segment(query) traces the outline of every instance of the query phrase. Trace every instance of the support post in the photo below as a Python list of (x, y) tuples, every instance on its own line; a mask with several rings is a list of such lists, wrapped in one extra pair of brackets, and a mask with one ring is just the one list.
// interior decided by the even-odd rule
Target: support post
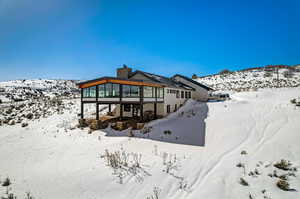
[(99, 110), (98, 97), (98, 85), (96, 85), (96, 120), (99, 120)]
[(157, 103), (155, 101), (154, 106), (154, 118), (157, 119)]
[(140, 86), (140, 120), (143, 121), (144, 120), (143, 115), (143, 103), (144, 91), (143, 93), (144, 87), (142, 86)]
[(83, 97), (83, 90), (81, 87), (81, 119), (85, 118), (84, 117), (84, 110)]
[(157, 95), (158, 97), (157, 87), (155, 87), (155, 97), (154, 110), (154, 116), (156, 120), (157, 118)]
[(123, 104), (121, 102), (120, 107), (120, 118), (122, 121), (123, 117)]
[(120, 118), (122, 121), (123, 117), (123, 107), (122, 103), (123, 93), (123, 88), (122, 84), (119, 84), (119, 94), (120, 108)]
[(111, 104), (109, 104), (109, 112), (111, 112)]

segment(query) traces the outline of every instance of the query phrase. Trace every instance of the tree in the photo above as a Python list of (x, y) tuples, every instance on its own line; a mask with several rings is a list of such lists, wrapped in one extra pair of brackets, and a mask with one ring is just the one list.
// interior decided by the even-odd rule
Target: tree
[(219, 72), (220, 75), (227, 74), (231, 73), (231, 71), (227, 69), (223, 69), (223, 70)]

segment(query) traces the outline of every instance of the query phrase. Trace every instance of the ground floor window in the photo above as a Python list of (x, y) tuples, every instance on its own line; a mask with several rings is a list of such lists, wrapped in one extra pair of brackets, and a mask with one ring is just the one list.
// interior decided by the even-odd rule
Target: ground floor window
[(167, 113), (170, 113), (170, 105), (167, 105)]
[(177, 110), (177, 104), (175, 104), (174, 112), (178, 111)]
[(129, 104), (124, 104), (124, 111), (126, 112), (130, 112), (131, 110), (131, 105)]

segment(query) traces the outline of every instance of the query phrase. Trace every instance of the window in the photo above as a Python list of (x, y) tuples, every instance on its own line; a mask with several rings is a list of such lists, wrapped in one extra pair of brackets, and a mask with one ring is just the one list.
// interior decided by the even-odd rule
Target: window
[(189, 95), (188, 97), (191, 98), (191, 92), (190, 90)]
[(156, 97), (160, 98), (164, 98), (164, 88), (157, 88), (157, 94), (158, 96)]
[(130, 89), (131, 97), (139, 97), (139, 87), (137, 86), (130, 86)]
[(178, 111), (177, 110), (177, 104), (175, 104), (174, 112)]
[(96, 97), (96, 87), (94, 86), (95, 87), (84, 88), (83, 91), (83, 97)]
[(176, 90), (176, 98), (180, 98), (180, 94), (179, 90)]
[(98, 88), (98, 96), (101, 97), (105, 97), (105, 84), (101, 84), (103, 85), (99, 85)]
[(124, 111), (126, 112), (130, 112), (131, 110), (131, 105), (129, 104), (124, 104)]
[(120, 85), (118, 84), (112, 84), (112, 97), (118, 97), (120, 93)]
[(112, 84), (111, 83), (107, 83), (106, 85), (105, 83), (105, 97), (111, 97), (112, 95)]
[(118, 84), (106, 83), (108, 84), (104, 84), (98, 85), (98, 95), (100, 98), (107, 97), (118, 97), (119, 95), (119, 84)]
[(167, 105), (167, 113), (170, 113), (170, 105)]
[(185, 98), (188, 98), (188, 93), (189, 92), (185, 91)]
[(128, 85), (123, 85), (123, 97), (130, 97), (130, 86)]
[(155, 93), (154, 95), (155, 91), (153, 87), (151, 87), (145, 86), (144, 89), (144, 97), (151, 97), (149, 98), (154, 97), (155, 97)]
[(181, 91), (181, 98), (184, 98), (184, 91)]
[(123, 97), (139, 97), (139, 86), (133, 86), (127, 85), (123, 85)]

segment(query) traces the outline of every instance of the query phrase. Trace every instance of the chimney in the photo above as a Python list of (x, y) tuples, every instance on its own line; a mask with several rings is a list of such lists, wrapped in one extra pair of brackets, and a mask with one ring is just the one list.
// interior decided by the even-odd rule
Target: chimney
[(128, 79), (132, 71), (132, 70), (133, 69), (128, 67), (124, 64), (122, 68), (118, 68), (117, 71), (117, 78), (123, 78)]

